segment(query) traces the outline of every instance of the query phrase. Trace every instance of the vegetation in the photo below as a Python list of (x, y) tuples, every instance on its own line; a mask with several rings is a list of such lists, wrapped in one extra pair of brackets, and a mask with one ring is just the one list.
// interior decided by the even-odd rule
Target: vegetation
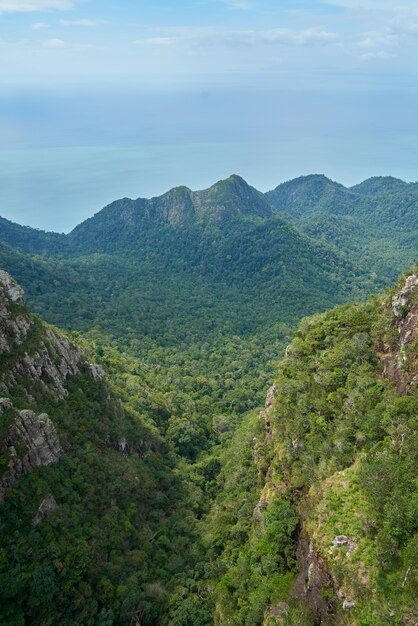
[[(329, 583), (317, 592), (336, 601), (323, 623), (404, 624), (413, 614), (414, 501), (414, 423), (418, 410), (415, 386), (401, 389), (399, 381), (382, 377), (383, 356), (398, 354), (398, 329), (389, 302), (398, 285), (381, 300), (375, 297), (360, 304), (340, 304), (350, 299), (363, 297), (389, 280), (384, 263), (403, 267), (413, 254), (406, 230), (410, 204), (405, 207), (405, 220), (392, 209), (401, 196), (411, 199), (416, 190), (388, 180), (372, 180), (351, 191), (325, 180), (299, 180), (297, 213), (286, 185), (274, 196), (262, 195), (235, 176), (201, 193), (179, 188), (151, 201), (125, 199), (114, 203), (67, 235), (47, 234), (0, 220), (0, 264), (24, 286), (31, 308), (49, 322), (64, 327), (89, 362), (101, 363), (108, 381), (95, 380), (85, 372), (67, 380), (68, 395), (59, 401), (22, 378), (9, 391), (15, 408), (1, 414), (2, 440), (18, 409), (28, 408), (51, 415), (65, 454), (60, 461), (22, 476), (0, 506), (0, 622), (6, 626), (62, 624), (92, 625), (249, 626), (279, 624), (311, 626), (319, 621), (317, 609), (296, 594), (301, 566), (298, 550), (302, 527), (326, 566)], [(25, 352), (32, 354), (45, 339), (45, 326), (37, 317), (25, 341), (0, 360), (0, 378)], [(396, 220), (386, 254), (382, 252), (381, 232), (374, 228), (385, 212)], [(31, 524), (42, 500), (51, 493), (59, 506), (38, 525)], [(401, 348), (405, 376), (416, 373), (416, 342)], [(265, 417), (259, 413), (268, 387), (276, 376), (275, 401)], [(283, 360), (281, 356), (300, 318), (339, 303), (335, 309), (303, 320)], [(356, 544), (355, 550), (332, 547), (336, 535), (348, 535)], [(411, 299), (401, 312), (405, 320), (417, 304)], [(338, 592), (356, 605), (347, 613)], [(9, 459), (0, 455), (0, 477)], [(362, 210), (373, 195), (372, 212)], [(290, 225), (289, 218), (316, 240)], [(16, 308), (12, 315), (30, 315)]]

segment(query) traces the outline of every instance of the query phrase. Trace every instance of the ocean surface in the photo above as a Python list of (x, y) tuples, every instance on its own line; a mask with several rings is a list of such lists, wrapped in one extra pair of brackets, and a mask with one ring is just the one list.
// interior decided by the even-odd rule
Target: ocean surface
[(123, 197), (150, 197), (161, 194), (172, 187), (183, 184), (195, 189), (204, 188), (233, 173), (243, 176), (248, 183), (263, 191), (271, 189), (281, 182), (304, 174), (321, 173), (348, 186), (355, 184), (372, 175), (393, 175), (409, 181), (418, 180), (418, 142), (415, 136), (400, 134), (373, 140), (343, 133), (341, 135), (304, 137), (271, 141), (239, 141), (196, 143), (150, 144), (135, 146), (57, 147), (0, 149), (0, 215), (15, 222), (42, 229), (67, 232), (114, 200)]

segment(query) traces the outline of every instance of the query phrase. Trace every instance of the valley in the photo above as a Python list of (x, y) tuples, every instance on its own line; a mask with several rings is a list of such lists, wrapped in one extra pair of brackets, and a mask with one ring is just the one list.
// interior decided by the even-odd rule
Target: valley
[[(29, 624), (220, 626), (413, 624), (414, 542), (413, 476), (417, 406), (416, 264), (418, 185), (381, 176), (348, 189), (321, 176), (300, 177), (263, 195), (235, 174), (200, 192), (180, 186), (155, 199), (117, 200), (66, 235), (35, 230), (0, 218), (0, 286), (1, 482), (5, 494), (0, 509), (0, 622), (6, 626)], [(55, 441), (52, 456), (42, 448), (31, 451), (31, 440), (51, 440)], [(22, 429), (29, 419), (34, 436), (22, 437)]]

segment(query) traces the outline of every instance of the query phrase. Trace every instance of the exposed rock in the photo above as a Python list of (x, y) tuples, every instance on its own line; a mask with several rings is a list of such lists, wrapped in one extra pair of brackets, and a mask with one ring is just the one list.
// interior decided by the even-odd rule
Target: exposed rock
[(344, 535), (340, 535), (335, 537), (332, 543), (334, 547), (337, 547), (346, 546), (348, 551), (352, 551), (356, 549), (357, 545), (355, 541), (350, 537)]
[(270, 619), (273, 619), (275, 624), (279, 625), (281, 624), (285, 624), (286, 619), (289, 613), (290, 607), (287, 603), (282, 602), (270, 607), (267, 616), (267, 622), (266, 619), (263, 623), (263, 626), (271, 623)]
[[(315, 549), (302, 525), (302, 528), (297, 543), (297, 559), (300, 565), (300, 570), (295, 582), (291, 595), (292, 598), (300, 602), (305, 602), (309, 605), (316, 615), (318, 623), (329, 623), (329, 617), (335, 614), (336, 610), (334, 583), (326, 562)], [(327, 601), (327, 595), (323, 592), (328, 589), (332, 591)]]
[(8, 273), (3, 270), (0, 270), (0, 283), (3, 287), (6, 293), (6, 296), (14, 302), (18, 301), (18, 300), (23, 298), (24, 291), (11, 277)]
[(412, 276), (407, 277), (405, 284), (402, 290), (392, 298), (392, 308), (395, 316), (399, 319), (405, 316), (405, 309), (408, 305), (409, 298), (411, 294), (412, 289), (418, 284), (418, 278), (414, 275), (410, 275)]
[(385, 343), (383, 355), (381, 353), (381, 359), (383, 363), (383, 378), (390, 380), (394, 383), (396, 388), (399, 393), (413, 393), (413, 388), (418, 380), (416, 365), (413, 361), (414, 357), (408, 353), (408, 347), (414, 343), (417, 336), (418, 316), (418, 306), (411, 298), (413, 291), (418, 286), (418, 279), (414, 274), (407, 278), (404, 286), (401, 291), (392, 298), (392, 307), (399, 335), (394, 347)]
[(122, 438), (118, 443), (118, 447), (119, 451), (122, 455), (123, 456), (128, 456), (128, 449), (127, 442), (125, 438)]
[(355, 602), (344, 600), (342, 607), (344, 611), (347, 611), (352, 609), (356, 607), (356, 606)]
[(36, 415), (33, 411), (25, 410), (19, 412), (9, 428), (8, 436), (0, 445), (0, 451), (9, 451), (9, 461), (8, 466), (0, 481), (0, 502), (4, 499), (4, 492), (17, 481), (20, 476), (38, 467), (56, 463), (62, 455), (62, 450), (57, 433), (53, 424), (47, 414)]
[(266, 432), (265, 441), (271, 438), (272, 434), (271, 422), (270, 420), (269, 413), (273, 405), (275, 394), (277, 389), (277, 385), (273, 384), (267, 392), (266, 396), (265, 405), (265, 409), (260, 412), (260, 416), (265, 422), (265, 434)]
[(1, 414), (4, 409), (7, 409), (12, 407), (12, 401), (8, 398), (0, 398), (0, 412)]
[(93, 363), (89, 363), (86, 368), (87, 372), (95, 381), (103, 379), (105, 376), (105, 372), (101, 366), (97, 364)]
[(22, 359), (18, 360), (11, 369), (8, 383), (13, 385), (17, 376), (30, 382), (39, 384), (44, 391), (58, 398), (64, 398), (67, 394), (65, 383), (68, 376), (80, 374), (79, 362), (81, 357), (81, 351), (69, 343), (65, 336), (56, 334), (50, 329), (46, 329), (44, 340), (40, 341), (38, 349), (31, 355), (26, 353)]
[[(14, 386), (19, 378), (38, 386), (44, 391), (58, 398), (62, 398), (66, 396), (65, 383), (68, 375), (77, 375), (80, 371), (79, 364), (81, 356), (81, 351), (70, 343), (65, 335), (56, 333), (50, 328), (36, 327), (36, 319), (26, 312), (22, 299), (23, 291), (6, 272), (0, 270), (0, 354), (16, 354), (16, 358), (2, 375), (0, 382), (1, 393), (9, 394), (9, 389)], [(25, 351), (25, 342), (34, 328), (39, 335), (39, 339), (36, 343), (37, 348)], [(101, 367), (91, 364), (91, 376), (96, 377), (102, 376)], [(12, 305), (18, 301), (18, 308)], [(30, 395), (30, 387), (27, 394)]]
[(44, 518), (47, 514), (56, 510), (58, 506), (53, 495), (48, 495), (43, 499), (38, 508), (38, 510), (31, 522), (32, 526), (37, 526)]
[(257, 504), (254, 509), (253, 514), (254, 519), (258, 521), (263, 521), (264, 518), (263, 513), (268, 507), (268, 501), (264, 498), (260, 498), (259, 502)]
[(268, 410), (272, 407), (276, 391), (277, 391), (277, 385), (273, 384), (269, 389), (266, 396), (265, 407), (266, 410)]
[(33, 324), (32, 319), (27, 316), (21, 315), (12, 316), (9, 308), (10, 300), (0, 297), (0, 354), (10, 352), (14, 345), (21, 345), (26, 338), (29, 330)]

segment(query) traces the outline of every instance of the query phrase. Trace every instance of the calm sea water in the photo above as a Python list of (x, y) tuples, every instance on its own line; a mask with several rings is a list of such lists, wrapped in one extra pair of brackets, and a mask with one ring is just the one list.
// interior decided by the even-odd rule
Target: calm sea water
[(288, 179), (310, 173), (322, 173), (349, 186), (373, 175), (392, 175), (408, 180), (418, 180), (418, 143), (415, 137), (402, 135), (373, 141), (341, 135), (332, 137), (303, 137), (296, 140), (270, 141), (196, 143), (164, 145), (77, 147), (17, 149), (0, 150), (0, 215), (16, 222), (48, 230), (67, 231), (115, 199), (122, 197), (148, 197), (163, 193), (173, 186), (184, 184), (195, 189), (204, 188), (233, 173), (239, 174), (260, 190), (265, 191)]

